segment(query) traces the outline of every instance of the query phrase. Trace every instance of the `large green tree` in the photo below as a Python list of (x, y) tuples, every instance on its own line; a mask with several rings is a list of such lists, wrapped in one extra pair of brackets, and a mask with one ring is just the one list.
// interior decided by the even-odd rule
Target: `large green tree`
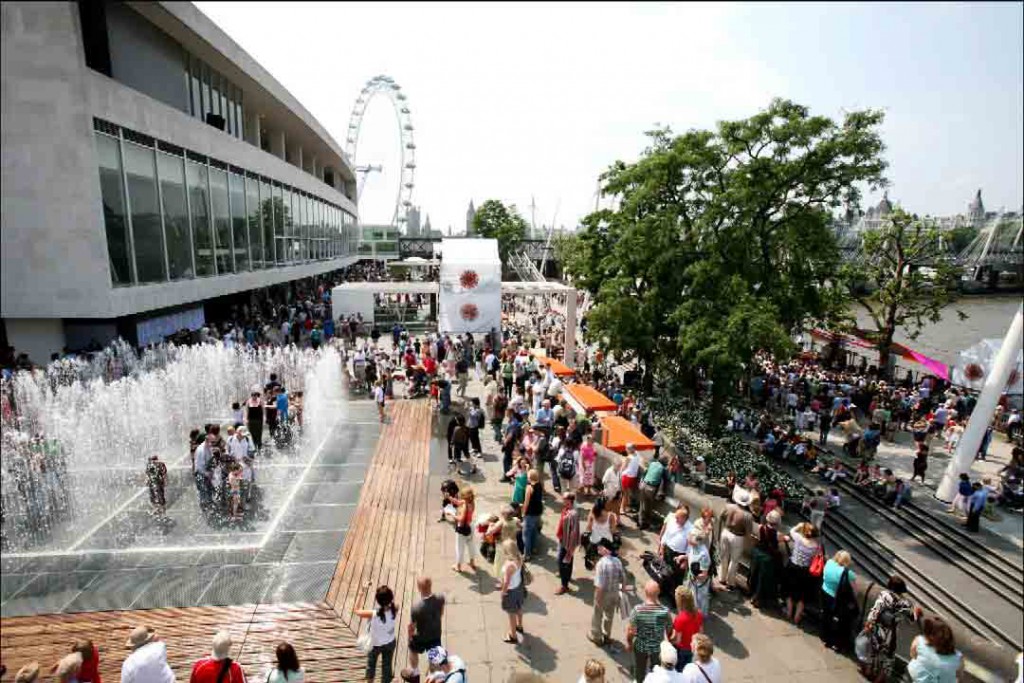
[(760, 347), (784, 352), (792, 346), (791, 336), (811, 319), (830, 319), (839, 314), (843, 301), (837, 277), (840, 261), (832, 227), (832, 214), (841, 207), (858, 205), (861, 186), (877, 187), (884, 183), (883, 145), (878, 130), (883, 114), (873, 111), (849, 112), (840, 123), (823, 116), (811, 116), (806, 108), (785, 100), (773, 100), (767, 109), (748, 119), (719, 123), (714, 130), (695, 130), (676, 136), (666, 129), (649, 133), (651, 144), (636, 163), (615, 162), (602, 177), (602, 193), (615, 197), (617, 209), (598, 211), (586, 217), (573, 245), (564, 249), (567, 269), (579, 286), (593, 293), (595, 305), (589, 317), (589, 332), (621, 356), (640, 358), (648, 389), (657, 368), (686, 378), (701, 369), (713, 383), (719, 404)]
[(513, 253), (525, 238), (527, 233), (527, 225), (525, 220), (517, 211), (515, 205), (506, 205), (495, 199), (488, 199), (477, 210), (473, 220), (472, 229), (476, 236), (497, 239), (500, 258), (504, 266), (508, 264), (509, 255)]
[[(960, 270), (948, 257), (948, 252), (941, 240), (938, 228), (896, 207), (878, 228), (865, 231), (858, 257), (844, 268), (845, 280), (853, 297), (868, 313), (874, 328), (869, 336), (879, 349), (879, 370), (888, 377), (890, 370), (890, 356), (895, 333), (899, 329), (911, 340), (916, 339), (925, 325), (941, 321), (943, 310), (957, 299)], [(961, 320), (967, 316), (956, 311)]]

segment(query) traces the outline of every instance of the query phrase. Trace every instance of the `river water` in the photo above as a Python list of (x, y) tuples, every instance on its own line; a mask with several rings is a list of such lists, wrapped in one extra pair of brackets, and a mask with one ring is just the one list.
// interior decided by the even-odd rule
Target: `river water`
[[(1012, 320), (1022, 300), (1020, 295), (981, 295), (965, 297), (944, 310), (942, 321), (926, 325), (915, 340), (909, 339), (903, 330), (897, 332), (894, 340), (950, 366), (955, 365), (959, 352), (985, 339), (1003, 339)], [(873, 324), (869, 316), (857, 305), (857, 321), (859, 327), (871, 329)], [(957, 308), (970, 316), (961, 322), (956, 313)], [(916, 373), (921, 371), (921, 365), (909, 365)]]

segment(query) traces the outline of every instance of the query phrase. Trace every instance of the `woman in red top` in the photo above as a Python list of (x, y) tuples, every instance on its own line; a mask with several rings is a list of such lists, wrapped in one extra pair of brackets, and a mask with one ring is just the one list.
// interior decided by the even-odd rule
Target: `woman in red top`
[(674, 592), (678, 613), (673, 622), (673, 627), (670, 639), (677, 651), (676, 671), (681, 671), (692, 659), (691, 642), (694, 634), (702, 632), (703, 624), (703, 616), (697, 608), (693, 594), (688, 586), (678, 586)]
[(99, 654), (97, 649), (90, 639), (80, 639), (75, 644), (72, 650), (81, 654), (83, 662), (78, 674), (78, 680), (82, 683), (102, 683), (98, 668), (99, 668)]

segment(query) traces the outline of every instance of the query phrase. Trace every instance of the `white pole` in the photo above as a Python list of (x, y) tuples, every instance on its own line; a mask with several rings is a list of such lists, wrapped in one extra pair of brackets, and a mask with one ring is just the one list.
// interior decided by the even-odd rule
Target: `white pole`
[(980, 445), (994, 413), (1000, 396), (1015, 366), (1022, 347), (1022, 333), (1024, 333), (1024, 307), (1020, 307), (1012, 322), (994, 361), (976, 405), (954, 455), (935, 494), (937, 499), (950, 503), (956, 494), (959, 474), (970, 472)]
[(574, 288), (566, 294), (565, 315), (565, 337), (563, 361), (568, 367), (575, 368), (576, 350), (576, 344), (577, 308), (576, 304), (577, 292)]

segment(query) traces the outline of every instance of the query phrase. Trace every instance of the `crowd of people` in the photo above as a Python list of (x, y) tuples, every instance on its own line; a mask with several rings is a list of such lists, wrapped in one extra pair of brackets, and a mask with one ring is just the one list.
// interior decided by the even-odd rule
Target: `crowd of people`
[[(220, 339), (240, 344), (293, 343), (316, 345), (340, 338), (351, 390), (371, 395), (384, 422), (388, 399), (426, 397), (444, 422), (450, 469), (476, 473), (488, 428), (501, 453), (500, 480), (508, 486), (508, 501), (494, 514), (479, 512), (474, 487), (449, 478), (442, 486), (440, 519), (452, 522), (455, 543), (454, 572), (476, 571), (478, 561), (486, 561), (508, 623), (502, 641), (516, 647), (525, 636), (524, 607), (545, 532), (557, 550), (558, 596), (572, 592), (576, 556), (581, 555), (595, 585), (588, 638), (601, 648), (611, 645), (618, 614), (635, 682), (721, 683), (726, 675), (705, 630), (714, 594), (742, 590), (738, 569), (748, 539), (755, 538), (746, 590), (755, 609), (780, 611), (792, 624), (801, 625), (808, 605), (820, 605), (819, 631), (825, 647), (855, 654), (867, 679), (888, 682), (895, 674), (897, 625), (906, 620), (919, 621), (923, 632), (913, 642), (908, 672), (913, 681), (952, 681), (963, 662), (948, 624), (936, 617), (926, 617), (908, 600), (905, 581), (894, 574), (871, 606), (858, 633), (857, 578), (850, 553), (841, 549), (827, 558), (820, 533), (827, 511), (842, 505), (837, 480), (846, 478), (895, 508), (908, 501), (911, 484), (873, 463), (880, 443), (903, 430), (911, 432), (924, 474), (929, 449), (937, 438), (953, 449), (973, 406), (973, 398), (928, 378), (919, 384), (886, 384), (857, 371), (831, 371), (808, 357), (782, 363), (763, 355), (748, 388), (752, 409), (733, 411), (728, 428), (752, 435), (768, 457), (795, 461), (820, 478), (823, 487), (802, 502), (807, 521), (783, 528), (784, 491), (763, 489), (754, 474), (725, 482), (731, 498), (720, 515), (704, 506), (694, 520), (689, 505), (680, 503), (660, 521), (654, 509), (670, 490), (680, 467), (677, 456), (661, 453), (661, 441), (644, 400), (612, 371), (599, 349), (581, 347), (578, 378), (610, 396), (619, 412), (657, 445), (648, 458), (631, 445), (603, 473), (599, 467), (592, 415), (577, 412), (566, 398), (566, 383), (543, 358), (556, 356), (564, 339), (564, 317), (551, 299), (504, 301), (505, 325), (487, 334), (411, 334), (395, 323), (389, 344), (380, 344), (381, 330), (364, 330), (359, 319), (332, 321), (328, 288), (322, 287), (300, 303), (256, 314), (246, 309)], [(301, 424), (301, 394), (290, 394), (272, 374), (263, 390), (232, 406), (233, 422), (194, 430), (189, 438), (193, 474), (202, 509), (209, 518), (233, 523), (260, 512), (255, 463), (272, 452), (264, 438), (285, 445)], [(467, 663), (443, 647), (445, 596), (433, 593), (431, 578), (420, 576), (408, 626), (408, 663), (399, 674), (403, 680), (466, 683)], [(373, 606), (353, 613), (368, 626), (358, 645), (366, 652), (365, 680), (393, 680), (400, 608), (391, 588), (383, 584), (374, 591)], [(165, 645), (151, 630), (141, 626), (130, 633), (122, 681), (173, 681)], [(631, 516), (639, 533), (649, 532), (658, 551), (642, 558), (649, 577), (635, 596), (620, 553), (623, 522)], [(215, 635), (211, 655), (195, 663), (191, 681), (245, 681), (245, 672), (228, 657), (232, 645), (228, 633)], [(1000, 495), (989, 482), (965, 479), (953, 505), (973, 531), (989, 495)], [(96, 681), (97, 649), (84, 643), (54, 667), (63, 681)], [(295, 649), (282, 642), (267, 681), (302, 681)], [(145, 471), (155, 513), (163, 514), (167, 469), (155, 455)], [(860, 463), (854, 473), (840, 460), (824, 463), (823, 448), (832, 429), (842, 430), (845, 455)], [(594, 658), (583, 663), (580, 682), (604, 683), (608, 674)], [(546, 533), (541, 521), (548, 502), (559, 506), (558, 522)], [(484, 396), (466, 395), (471, 373), (483, 382)], [(1022, 459), (1019, 449), (1013, 455), (1018, 478)]]

